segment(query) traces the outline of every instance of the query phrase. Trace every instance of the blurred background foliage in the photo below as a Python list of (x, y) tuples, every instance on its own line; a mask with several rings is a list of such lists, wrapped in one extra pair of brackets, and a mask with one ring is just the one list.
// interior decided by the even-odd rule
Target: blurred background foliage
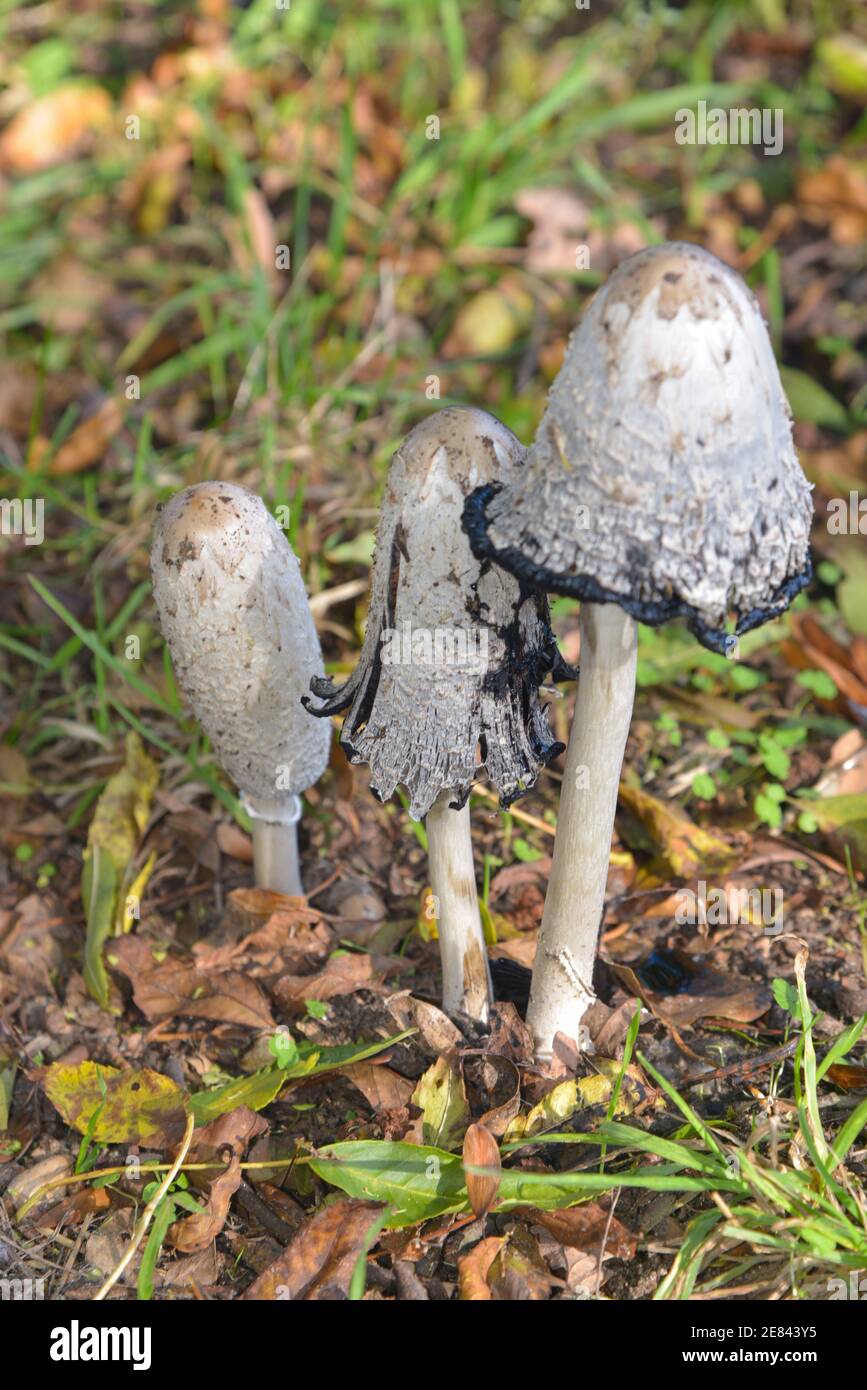
[[(867, 14), (848, 0), (590, 4), (582, 10), (564, 0), (334, 4), (317, 0), (115, 4), (0, 5), (4, 57), (0, 90), (0, 465), (4, 495), (45, 498), (45, 545), (0, 538), (0, 693), (9, 786), (31, 786), (33, 756), (76, 825), (117, 749), (117, 735), (146, 712), (145, 735), (171, 753), (173, 720), (185, 729), (185, 760), (202, 752), (181, 710), (148, 606), (147, 551), (154, 505), (179, 486), (213, 476), (236, 478), (289, 510), (288, 532), (301, 557), (333, 671), (351, 667), (361, 633), (381, 480), (396, 443), (415, 420), (449, 400), (484, 405), (529, 441), (570, 333), (593, 289), (622, 257), (665, 237), (698, 240), (739, 269), (759, 296), (785, 373), (802, 461), (816, 487), (818, 584), (800, 603), (834, 626), (840, 650), (823, 652), (787, 621), (750, 637), (746, 658), (780, 646), (813, 689), (801, 688), (830, 737), (867, 705), (867, 687), (852, 666), (848, 696), (835, 682), (852, 634), (867, 634), (867, 560), (861, 534), (831, 535), (823, 523), (828, 501), (864, 486), (867, 431)], [(698, 104), (781, 109), (785, 144), (776, 157), (753, 145), (679, 145), (676, 113)], [(685, 681), (697, 695), (742, 694), (751, 675), (724, 670), (676, 632), (642, 635), (642, 684)], [(81, 760), (80, 738), (96, 744), (84, 779), (58, 772)], [(554, 606), (568, 646), (573, 604)], [(699, 772), (696, 797), (718, 789)]]

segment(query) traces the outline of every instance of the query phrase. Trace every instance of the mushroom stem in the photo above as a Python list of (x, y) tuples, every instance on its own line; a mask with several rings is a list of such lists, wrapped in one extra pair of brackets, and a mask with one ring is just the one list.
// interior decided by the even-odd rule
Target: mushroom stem
[(478, 902), (470, 829), (469, 802), (457, 811), (449, 805), (455, 793), (446, 789), (436, 799), (425, 820), (427, 834), (431, 890), (436, 900), (443, 982), (443, 1008), (450, 1013), (461, 1012), (481, 1022), (487, 1022), (492, 996), (490, 973)]
[(294, 896), (302, 896), (304, 892), (300, 876), (297, 829), (301, 814), (301, 802), (296, 795), (289, 800), (282, 801), (251, 797), (244, 797), (243, 805), (251, 819), (254, 863), (254, 879), (256, 886), (273, 892)]
[(527, 1022), (533, 1035), (538, 1060), (550, 1059), (555, 1035), (560, 1031), (584, 1047), (579, 1022), (594, 999), (593, 970), (603, 909), (620, 774), (634, 700), (637, 645), (637, 624), (617, 605), (581, 604), (580, 677), (565, 766), (551, 869), (532, 980)]

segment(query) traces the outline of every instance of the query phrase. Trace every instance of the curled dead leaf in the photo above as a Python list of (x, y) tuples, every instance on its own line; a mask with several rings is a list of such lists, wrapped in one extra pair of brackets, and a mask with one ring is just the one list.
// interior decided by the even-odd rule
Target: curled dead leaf
[(382, 1209), (381, 1204), (340, 1197), (317, 1212), (267, 1270), (257, 1278), (243, 1296), (247, 1300), (274, 1300), (278, 1301), (321, 1300), (346, 1297), (356, 1262), (364, 1248), (371, 1228), (376, 1224)]
[(472, 1172), (472, 1168), (502, 1169), (499, 1148), (495, 1138), (483, 1124), (475, 1123), (468, 1127), (464, 1140), (462, 1158), (464, 1166), (468, 1196), (472, 1210), (477, 1217), (485, 1215), (494, 1204), (499, 1187), (499, 1178), (491, 1175)]

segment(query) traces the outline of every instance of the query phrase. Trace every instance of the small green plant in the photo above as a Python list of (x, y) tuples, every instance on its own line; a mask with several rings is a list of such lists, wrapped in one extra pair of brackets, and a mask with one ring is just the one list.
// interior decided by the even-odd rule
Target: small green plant
[[(203, 1205), (188, 1192), (189, 1181), (184, 1173), (180, 1172), (156, 1207), (142, 1256), (137, 1279), (137, 1292), (140, 1300), (149, 1301), (153, 1295), (153, 1281), (155, 1268), (167, 1234), (170, 1227), (176, 1219), (179, 1209), (195, 1214), (203, 1210)], [(160, 1186), (158, 1179), (145, 1184), (141, 1199), (146, 1203), (154, 1197)]]

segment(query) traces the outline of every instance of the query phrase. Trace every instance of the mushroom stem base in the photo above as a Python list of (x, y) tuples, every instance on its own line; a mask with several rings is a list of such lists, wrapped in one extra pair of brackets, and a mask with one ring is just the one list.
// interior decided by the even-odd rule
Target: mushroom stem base
[(578, 692), (566, 758), (551, 869), (533, 975), (527, 1022), (533, 1034), (538, 1061), (550, 1058), (556, 1033), (561, 1032), (587, 1050), (580, 1019), (594, 1000), (593, 973), (603, 909), (620, 774), (634, 700), (637, 642), (637, 624), (619, 606), (582, 603), (580, 618), (581, 641)]
[(455, 792), (445, 791), (439, 796), (426, 817), (431, 891), (435, 899), (443, 978), (443, 1008), (450, 1013), (461, 1012), (481, 1022), (487, 1022), (492, 996), (490, 973), (479, 909), (473, 859), (468, 801), (459, 811), (448, 805)]
[(278, 802), (249, 797), (244, 799), (243, 804), (252, 821), (252, 831), (255, 886), (274, 892), (301, 897), (304, 893), (300, 875), (297, 828), (301, 813), (301, 802), (296, 795), (288, 801)]

